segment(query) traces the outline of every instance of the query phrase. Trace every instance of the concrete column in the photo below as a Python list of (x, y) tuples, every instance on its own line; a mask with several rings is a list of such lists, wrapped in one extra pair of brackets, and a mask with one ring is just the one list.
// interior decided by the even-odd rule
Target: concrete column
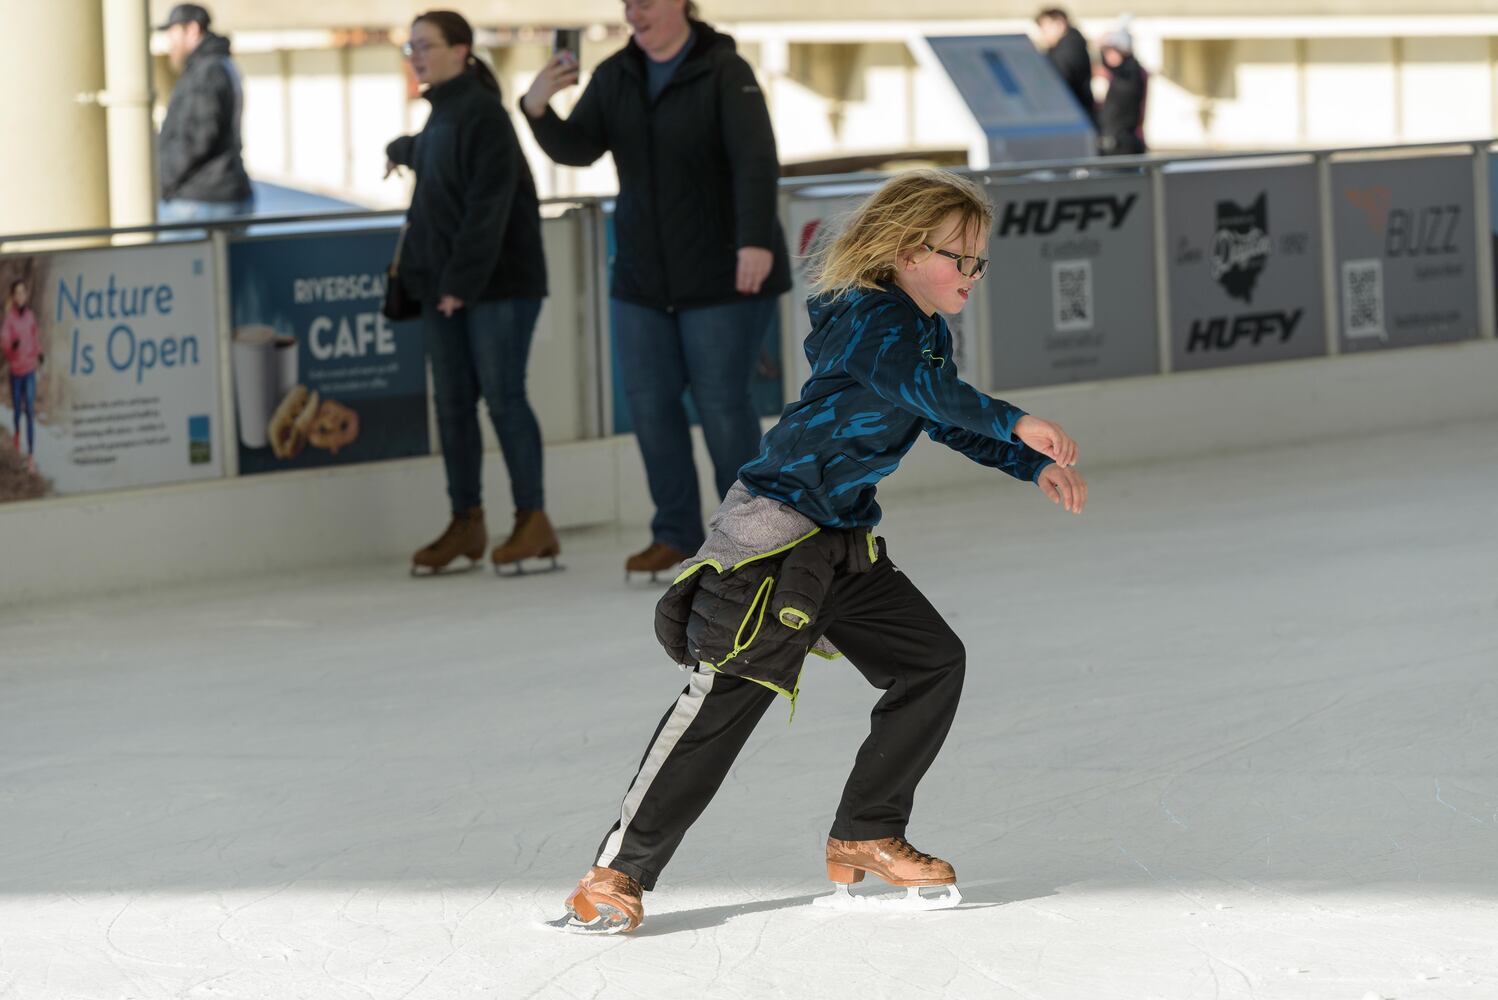
[[(44, 3), (5, 4), (7, 52), (0, 64), (0, 135), (6, 136), (5, 181), (0, 186), (0, 229), (9, 234), (107, 226), (110, 222), (105, 119), (96, 99), (104, 83), (103, 26), (100, 0), (48, 0)], [(58, 36), (60, 26), (66, 26), (65, 36)]]
[(105, 89), (99, 99), (106, 111), (111, 225), (118, 226), (144, 225), (155, 221), (157, 187), (152, 102), (149, 12), (147, 0), (99, 0), (103, 6)]

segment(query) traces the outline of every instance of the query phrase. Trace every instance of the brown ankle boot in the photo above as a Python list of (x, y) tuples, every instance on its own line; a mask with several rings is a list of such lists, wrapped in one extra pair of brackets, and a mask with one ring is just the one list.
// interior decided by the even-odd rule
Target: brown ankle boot
[(551, 558), (551, 568), (557, 568), (556, 558), (560, 553), (560, 543), (555, 531), (544, 510), (517, 510), (513, 529), (508, 538), (493, 550), (491, 557), (497, 572), (504, 566), (512, 566), (517, 573), (522, 572), (521, 560)]
[(464, 569), (470, 569), (481, 560), (488, 545), (488, 537), (482, 507), (475, 507), (455, 515), (440, 537), (412, 555), (412, 575), (424, 575), (443, 572), (453, 561), (465, 556), (472, 564)]
[(946, 861), (918, 851), (901, 836), (873, 840), (849, 841), (829, 838), (826, 853), (828, 876), (831, 881), (846, 884), (858, 883), (866, 872), (872, 874), (893, 886), (926, 886), (955, 884), (954, 868)]
[(576, 928), (609, 933), (628, 932), (635, 930), (643, 923), (644, 917), (642, 898), (643, 888), (634, 878), (612, 869), (592, 866), (565, 903)]
[(628, 557), (625, 568), (627, 578), (630, 573), (649, 573), (652, 580), (656, 579), (658, 573), (671, 569), (689, 557), (689, 554), (667, 544), (653, 541), (647, 548)]

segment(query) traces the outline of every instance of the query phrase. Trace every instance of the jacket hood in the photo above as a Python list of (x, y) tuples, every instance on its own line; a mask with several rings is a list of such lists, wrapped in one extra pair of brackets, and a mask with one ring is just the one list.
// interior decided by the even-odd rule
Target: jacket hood
[(209, 58), (226, 56), (230, 55), (230, 44), (228, 38), (212, 33), (208, 33), (189, 57), (189, 62), (202, 58)]
[[(477, 88), (484, 88), (484, 85), (474, 70), (470, 68), (453, 78), (427, 88), (422, 95), (428, 102), (435, 106), (452, 97), (471, 92)], [(496, 93), (496, 99), (500, 96)]]
[(857, 308), (859, 303), (870, 293), (864, 289), (854, 289), (844, 294), (830, 292), (810, 297), (808, 301), (808, 312), (812, 328), (805, 342), (805, 349), (809, 358), (814, 358), (819, 354), (828, 332), (840, 317)]
[(879, 298), (889, 295), (905, 303), (923, 329), (933, 322), (898, 285), (892, 281), (883, 283), (878, 289), (854, 288), (842, 294), (830, 292), (808, 298), (808, 311), (812, 329), (805, 342), (808, 358), (816, 358), (829, 331), (843, 316), (864, 312), (876, 305)]
[[(694, 33), (692, 46), (684, 65), (689, 66), (696, 61), (711, 55), (721, 54), (732, 54), (736, 52), (736, 43), (732, 36), (719, 32), (710, 25), (704, 22), (693, 20), (689, 21)], [(624, 50), (631, 58), (625, 60), (624, 64), (642, 74), (647, 57), (632, 35)]]

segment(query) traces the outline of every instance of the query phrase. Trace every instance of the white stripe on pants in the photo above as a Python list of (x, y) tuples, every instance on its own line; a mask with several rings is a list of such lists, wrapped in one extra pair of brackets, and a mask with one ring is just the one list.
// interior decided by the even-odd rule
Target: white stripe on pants
[(616, 857), (635, 814), (661, 768), (701, 709), (717, 675), (709, 669), (700, 668), (692, 673), (687, 687), (678, 698), (669, 718), (649, 750), (636, 777), (624, 799), (618, 828), (609, 836), (596, 863), (599, 867), (608, 867)]

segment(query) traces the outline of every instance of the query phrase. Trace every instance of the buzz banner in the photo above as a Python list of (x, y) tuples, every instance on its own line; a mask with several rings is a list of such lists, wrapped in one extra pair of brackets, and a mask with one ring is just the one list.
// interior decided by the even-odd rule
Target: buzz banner
[(1434, 344), (1476, 338), (1479, 328), (1477, 256), (1473, 160), (1468, 154), (1416, 158), (1334, 162), (1331, 168), (1340, 350), (1349, 352)]

